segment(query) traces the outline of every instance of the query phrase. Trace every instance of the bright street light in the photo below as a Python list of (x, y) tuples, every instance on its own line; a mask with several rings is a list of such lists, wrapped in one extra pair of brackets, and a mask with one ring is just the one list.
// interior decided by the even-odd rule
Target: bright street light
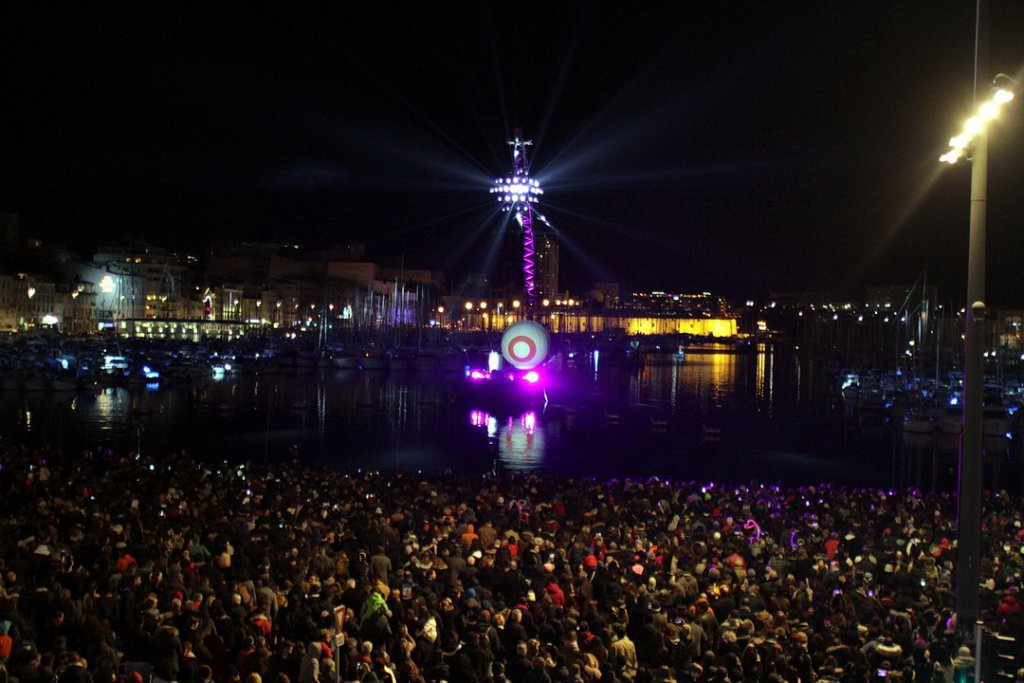
[(941, 162), (953, 164), (966, 155), (967, 147), (984, 132), (985, 125), (997, 117), (1001, 107), (1014, 99), (1013, 91), (1003, 88), (996, 88), (991, 92), (991, 97), (979, 106), (977, 115), (971, 117), (965, 122), (963, 131), (949, 140), (951, 149), (939, 157)]
[[(965, 631), (973, 626), (978, 619), (980, 608), (980, 594), (978, 588), (980, 574), (983, 471), (983, 443), (982, 406), (984, 375), (983, 355), (984, 347), (987, 181), (988, 136), (985, 124), (995, 118), (1000, 107), (1013, 99), (1013, 92), (1001, 88), (992, 90), (990, 99), (980, 105), (978, 115), (968, 120), (962, 132), (950, 140), (951, 150), (941, 156), (940, 161), (951, 164), (967, 155), (967, 148), (971, 147), (970, 160), (972, 164), (970, 199), (967, 299), (964, 334), (964, 380), (962, 430), (958, 462), (957, 529), (958, 547), (956, 605), (960, 628)], [(1016, 85), (1016, 81), (1000, 73), (993, 81), (1006, 80)]]

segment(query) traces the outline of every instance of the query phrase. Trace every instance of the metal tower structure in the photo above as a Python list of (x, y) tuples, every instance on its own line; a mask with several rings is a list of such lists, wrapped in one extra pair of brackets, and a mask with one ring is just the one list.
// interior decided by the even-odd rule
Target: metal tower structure
[(529, 178), (529, 162), (525, 148), (532, 145), (532, 141), (523, 139), (521, 131), (517, 129), (513, 140), (508, 141), (513, 153), (513, 176), (496, 179), (491, 191), (502, 205), (503, 211), (512, 211), (523, 232), (523, 275), (524, 293), (527, 301), (528, 311), (532, 314), (536, 309), (537, 290), (535, 280), (534, 211), (532, 205), (543, 192), (537, 180)]

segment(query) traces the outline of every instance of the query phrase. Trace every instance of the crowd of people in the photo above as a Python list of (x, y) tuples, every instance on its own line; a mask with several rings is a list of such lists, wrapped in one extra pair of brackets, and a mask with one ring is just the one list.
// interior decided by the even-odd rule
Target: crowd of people
[[(303, 463), (194, 462), (185, 452), (155, 458), (97, 450), (68, 456), (54, 450), (0, 447), (0, 676), (21, 683), (186, 683), (244, 681), (248, 683), (416, 682), (765, 681), (954, 681), (975, 665), (954, 610), (955, 499), (951, 494), (760, 483), (724, 484), (646, 480), (569, 479), (527, 474), (345, 472)], [(988, 628), (1019, 637), (1024, 619), (1018, 596), (1024, 559), (1021, 500), (992, 492), (984, 501), (981, 609)]]

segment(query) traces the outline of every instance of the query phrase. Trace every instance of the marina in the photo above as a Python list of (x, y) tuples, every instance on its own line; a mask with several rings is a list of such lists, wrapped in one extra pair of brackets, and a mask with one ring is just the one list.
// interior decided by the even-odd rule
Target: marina
[[(295, 456), (345, 469), (426, 470), (532, 470), (582, 476), (660, 476), (740, 480), (777, 478), (782, 470), (790, 478), (883, 486), (909, 485), (953, 490), (957, 442), (955, 406), (922, 418), (908, 408), (906, 384), (861, 375), (859, 383), (841, 387), (848, 376), (784, 346), (761, 345), (745, 353), (704, 349), (700, 353), (642, 352), (629, 363), (625, 354), (566, 353), (561, 371), (549, 373), (544, 396), (523, 402), (495, 401), (469, 387), (465, 369), (487, 357), (480, 348), (444, 349), (407, 357), (393, 369), (360, 365), (358, 354), (352, 366), (293, 362), (299, 355), (203, 349), (159, 362), (154, 351), (145, 358), (158, 380), (120, 369), (69, 389), (16, 386), (0, 390), (0, 428), (7, 443), (45, 444), (68, 451), (102, 447), (154, 455), (186, 449), (198, 460), (240, 457), (274, 461)], [(1018, 416), (1004, 411), (985, 441), (990, 482), (998, 475), (1000, 487), (1020, 488)]]

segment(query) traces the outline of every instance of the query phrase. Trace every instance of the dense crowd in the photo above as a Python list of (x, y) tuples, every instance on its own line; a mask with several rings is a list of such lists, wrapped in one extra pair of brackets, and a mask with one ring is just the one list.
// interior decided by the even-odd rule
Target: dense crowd
[[(824, 486), (795, 488), (755, 482), (736, 486), (650, 480), (557, 479), (538, 475), (344, 472), (303, 464), (195, 463), (184, 452), (157, 459), (95, 451), (65, 457), (55, 451), (0, 448), (0, 675), (21, 683), (273, 682), (392, 681), (504, 682), (685, 681), (951, 681), (975, 665), (954, 614), (955, 502), (953, 495)], [(985, 500), (981, 602), (988, 627), (1021, 636), (1024, 617), (1018, 602), (1022, 565), (1021, 501), (993, 493)]]

